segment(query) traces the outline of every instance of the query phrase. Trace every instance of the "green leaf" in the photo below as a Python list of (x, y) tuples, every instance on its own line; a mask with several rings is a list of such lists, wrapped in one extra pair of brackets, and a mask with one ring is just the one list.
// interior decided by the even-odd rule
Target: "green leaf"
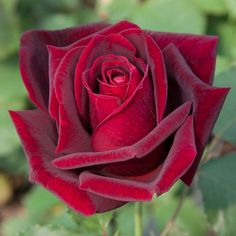
[[(202, 209), (199, 208), (190, 196), (187, 196), (184, 200), (181, 210), (177, 216), (174, 228), (170, 235), (174, 236), (175, 235), (189, 235), (193, 236), (206, 235), (207, 227), (206, 217)], [(172, 216), (179, 202), (179, 197), (178, 191), (182, 184), (176, 183), (174, 187), (171, 190), (171, 191), (153, 200), (150, 207), (154, 213), (155, 221), (158, 226), (160, 232)], [(148, 211), (146, 214), (149, 215)]]
[(78, 231), (79, 232), (82, 234), (86, 234), (90, 233), (93, 235), (92, 233), (97, 232), (100, 236), (104, 230), (108, 232), (108, 227), (113, 215), (113, 212), (107, 212), (100, 214), (98, 214), (91, 216), (88, 218), (75, 212), (72, 210), (68, 209), (68, 215), (70, 215), (73, 220), (77, 225)]
[(227, 12), (227, 10), (226, 5), (224, 0), (192, 0), (204, 13), (208, 14), (219, 15), (226, 14)]
[(221, 232), (220, 236), (230, 236), (235, 235), (236, 231), (236, 226), (235, 222), (236, 216), (236, 205), (234, 205), (227, 209), (224, 213), (224, 223), (223, 232)]
[(236, 60), (236, 49), (235, 45), (236, 39), (236, 25), (235, 23), (231, 23), (225, 22), (226, 23), (221, 23), (217, 25), (216, 33), (219, 37), (220, 38), (219, 45), (219, 52), (223, 54), (234, 60)]
[(134, 204), (128, 204), (121, 208), (116, 210), (117, 220), (116, 218), (117, 223), (117, 227), (118, 229), (119, 235), (123, 236), (127, 236), (134, 235)]
[(4, 235), (9, 236), (16, 235), (20, 232), (23, 231), (33, 225), (38, 224), (48, 223), (55, 217), (60, 213), (64, 211), (64, 206), (60, 204), (59, 200), (49, 192), (38, 186), (35, 187), (28, 193), (23, 201), (23, 205), (25, 209), (24, 213), (15, 217), (14, 217), (3, 224), (3, 229)]
[(232, 153), (224, 157), (209, 161), (200, 168), (199, 173), (199, 186), (201, 190), (203, 198), (204, 204), (206, 210), (211, 210), (222, 209), (236, 203), (235, 175), (236, 161), (236, 153)]
[(42, 20), (40, 26), (41, 27), (43, 28), (52, 30), (66, 28), (75, 26), (77, 24), (76, 21), (75, 17), (73, 15), (59, 14), (51, 14), (53, 15), (45, 16)]
[(1, 86), (0, 101), (0, 128), (1, 132), (0, 139), (0, 156), (6, 155), (15, 151), (15, 150), (19, 145), (19, 140), (7, 110), (19, 110), (25, 108), (25, 102), (26, 92), (23, 86), (22, 82), (20, 78), (18, 66), (13, 63), (0, 63), (0, 82)]
[(231, 64), (229, 59), (228, 58), (224, 56), (219, 55), (217, 56), (216, 65), (216, 69), (215, 74), (218, 75), (228, 69), (229, 69)]
[(144, 28), (152, 30), (165, 31), (175, 32), (196, 33), (204, 33), (206, 25), (206, 21), (205, 17), (199, 9), (195, 4), (188, 0), (150, 0), (144, 2), (133, 14), (130, 19)]
[(225, 0), (225, 3), (228, 9), (229, 13), (232, 18), (236, 19), (236, 1), (234, 0)]
[(101, 19), (110, 20), (108, 21), (114, 22), (118, 21), (122, 19), (128, 19), (134, 14), (137, 9), (138, 5), (138, 0), (128, 0), (130, 1), (124, 0), (118, 0), (120, 1), (115, 0), (111, 0), (109, 1), (98, 1), (97, 4), (97, 12)]
[(0, 38), (0, 60), (5, 58), (12, 54), (17, 52), (19, 35), (20, 33), (18, 22), (18, 20), (14, 11), (13, 7), (15, 3), (15, 1), (0, 1), (0, 33), (1, 31)]
[(11, 152), (7, 153), (7, 155), (0, 155), (0, 169), (12, 175), (27, 175), (28, 173), (28, 168), (27, 163), (24, 152), (23, 152), (22, 148), (19, 147)]
[(38, 225), (31, 227), (24, 231), (19, 233), (18, 235), (21, 236), (57, 236), (80, 236), (75, 232), (73, 232), (66, 229), (61, 226), (54, 227), (49, 225), (50, 226), (41, 226)]
[(236, 143), (236, 90), (236, 67), (232, 67), (232, 68), (222, 73), (215, 78), (215, 86), (220, 87), (230, 87), (231, 89), (228, 95), (217, 122), (213, 131), (216, 135), (232, 143)]

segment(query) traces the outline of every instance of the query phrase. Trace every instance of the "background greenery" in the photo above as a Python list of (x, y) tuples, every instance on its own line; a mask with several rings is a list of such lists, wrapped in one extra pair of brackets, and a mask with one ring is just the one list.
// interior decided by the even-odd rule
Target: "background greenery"
[[(37, 28), (58, 29), (95, 21), (105, 21), (114, 22), (125, 18), (137, 23), (143, 28), (155, 30), (203, 34), (217, 34), (220, 38), (217, 61), (215, 86), (233, 87), (232, 88), (215, 128), (214, 133), (205, 152), (205, 156), (194, 182), (184, 199), (169, 236), (231, 236), (236, 235), (236, 139), (236, 0), (114, 0), (0, 0), (0, 236), (45, 236), (104, 235), (129, 236), (133, 235), (133, 218), (134, 206), (130, 204), (111, 213), (101, 214), (88, 218), (83, 217), (74, 213), (68, 209), (51, 194), (40, 187), (32, 186), (28, 183), (26, 162), (15, 131), (6, 110), (27, 108), (31, 106), (27, 101), (26, 92), (21, 81), (18, 69), (17, 55), (20, 33), (28, 29)], [(176, 207), (180, 201), (184, 187), (178, 182), (170, 192), (145, 204), (143, 209), (144, 235), (149, 236), (159, 235), (161, 231), (170, 220)]]

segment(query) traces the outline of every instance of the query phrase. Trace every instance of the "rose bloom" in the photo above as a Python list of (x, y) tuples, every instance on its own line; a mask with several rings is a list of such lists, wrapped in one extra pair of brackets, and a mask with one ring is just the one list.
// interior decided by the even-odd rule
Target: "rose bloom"
[(134, 201), (150, 201), (154, 194), (159, 195), (169, 190), (174, 183), (180, 178), (185, 184), (190, 185), (213, 127), (229, 89), (212, 87), (216, 55), (217, 37), (159, 32), (143, 30), (131, 22), (121, 21), (116, 24), (96, 23), (57, 31), (35, 30), (26, 32), (22, 35), (20, 50), (20, 71), (30, 99), (36, 106), (35, 110), (9, 111), (22, 143), (28, 161), (30, 181), (41, 185), (56, 195), (70, 207), (85, 215), (108, 211)]

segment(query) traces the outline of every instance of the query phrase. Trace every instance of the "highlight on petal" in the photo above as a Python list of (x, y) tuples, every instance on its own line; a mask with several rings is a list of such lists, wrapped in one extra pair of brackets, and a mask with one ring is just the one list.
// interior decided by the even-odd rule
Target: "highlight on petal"
[(41, 109), (47, 112), (48, 108), (49, 90), (48, 60), (48, 54), (47, 45), (57, 46), (59, 47), (68, 45), (76, 41), (107, 27), (109, 25), (105, 23), (97, 23), (93, 24), (89, 24), (78, 27), (61, 30), (52, 31), (46, 30), (35, 30), (27, 31), (22, 34), (20, 45), (20, 69), (22, 78), (25, 85), (28, 91), (29, 97), (33, 103)]
[(137, 176), (125, 178), (122, 178), (118, 176), (109, 176), (109, 173), (99, 173), (86, 171), (80, 174), (80, 187), (83, 189), (101, 196), (123, 201), (146, 201), (151, 200), (154, 193), (159, 195), (167, 191), (189, 168), (193, 162), (196, 155), (196, 150), (194, 136), (193, 120), (192, 116), (189, 116), (181, 127), (177, 131), (170, 151), (166, 158), (165, 162), (146, 176)]
[(218, 38), (217, 36), (201, 35), (182, 34), (165, 32), (160, 32), (146, 31), (155, 41), (160, 48), (163, 49), (169, 44), (174, 44), (179, 50), (185, 59), (187, 63), (195, 75), (201, 80), (205, 83), (212, 85), (213, 81), (214, 73), (216, 58), (216, 53)]
[[(188, 65), (184, 58), (176, 47), (172, 44), (169, 44), (163, 51), (165, 61), (169, 77), (169, 99), (168, 104), (171, 104), (177, 106), (181, 104), (187, 100), (193, 101), (193, 111), (196, 145), (198, 152), (198, 154), (190, 170), (186, 174), (183, 178), (185, 183), (190, 184), (196, 171), (204, 149), (207, 141), (215, 123), (225, 99), (227, 94), (229, 90), (228, 88), (215, 88), (210, 86), (203, 82), (193, 73), (191, 69)], [(176, 109), (173, 106), (172, 109)]]
[(136, 157), (137, 158), (142, 158), (152, 151), (178, 129), (183, 123), (186, 119), (189, 114), (191, 107), (191, 103), (187, 102), (178, 108), (170, 114), (158, 124), (158, 126), (152, 130), (149, 134), (139, 141), (133, 145), (113, 150), (100, 152), (85, 152), (75, 153), (56, 158), (52, 162), (57, 168), (66, 169), (74, 169), (84, 167), (113, 163), (117, 162), (126, 161)]

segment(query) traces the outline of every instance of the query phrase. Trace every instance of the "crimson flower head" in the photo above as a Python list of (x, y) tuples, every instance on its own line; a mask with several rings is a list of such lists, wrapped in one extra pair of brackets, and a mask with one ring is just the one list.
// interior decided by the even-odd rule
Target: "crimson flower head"
[(228, 88), (218, 88), (212, 87), (216, 55), (217, 37), (147, 31), (128, 21), (122, 21), (113, 25), (102, 23), (90, 24), (58, 31), (38, 30), (29, 31), (22, 34), (20, 52), (20, 68), (22, 77), (30, 99), (35, 105), (35, 110), (11, 111), (10, 113), (24, 148), (29, 166), (30, 181), (41, 185), (56, 195), (70, 207), (85, 215), (108, 211), (134, 201), (150, 201), (155, 194), (159, 195), (169, 190), (174, 183), (180, 179), (189, 185), (192, 181), (208, 139), (228, 92)]

